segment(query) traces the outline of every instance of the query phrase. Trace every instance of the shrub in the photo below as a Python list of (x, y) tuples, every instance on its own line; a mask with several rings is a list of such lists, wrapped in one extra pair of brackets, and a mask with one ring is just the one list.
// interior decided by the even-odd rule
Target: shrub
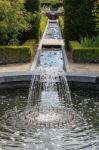
[(34, 57), (38, 44), (38, 41), (34, 39), (31, 39), (27, 41), (22, 45), (25, 46), (30, 47), (31, 51), (32, 57)]
[(99, 47), (99, 34), (98, 36), (91, 38), (86, 37), (81, 39), (81, 46), (84, 47)]
[(23, 32), (21, 37), (22, 41), (23, 42), (27, 41), (29, 39), (34, 39), (38, 40), (39, 39), (40, 31), (40, 14), (39, 13), (35, 13), (30, 15), (31, 19), (30, 18), (31, 22), (30, 20), (31, 28), (30, 27), (27, 31)]
[(40, 27), (40, 0), (25, 0), (24, 4), (25, 6), (25, 10), (26, 8), (28, 15), (29, 13), (28, 18), (29, 18), (31, 27), (27, 30), (24, 32), (22, 32), (22, 34), (21, 38), (22, 42), (24, 42), (29, 39), (39, 39), (40, 33), (40, 29), (39, 31)]
[(23, 0), (16, 0), (18, 1), (10, 0), (0, 0), (0, 45), (12, 45), (19, 44), (20, 42), (18, 38), (18, 37), (20, 34), (20, 32), (23, 32), (29, 29), (30, 28), (30, 24), (29, 19), (28, 21), (29, 16), (25, 9), (24, 8), (24, 4)]
[(54, 8), (57, 8), (62, 7), (63, 3), (63, 0), (48, 0), (44, 1), (46, 0), (41, 0), (41, 5), (42, 7), (45, 6), (52, 8), (54, 5)]
[(0, 64), (5, 64), (18, 63), (22, 63), (29, 62), (30, 61), (32, 57), (31, 48), (26, 46), (0, 46)]
[(39, 12), (40, 10), (40, 0), (25, 0), (25, 7), (27, 11), (34, 13), (35, 12)]
[(73, 42), (70, 42), (70, 48), (72, 51), (72, 57), (75, 62), (83, 62), (86, 63), (84, 62), (91, 63), (99, 63), (99, 47), (82, 47), (79, 42), (75, 41), (71, 41)]
[(61, 32), (64, 38), (64, 17), (59, 17), (59, 23), (61, 31)]
[(98, 3), (97, 8), (95, 12), (95, 16), (97, 17), (95, 17), (96, 27), (96, 32), (98, 32), (99, 34), (99, 5)]

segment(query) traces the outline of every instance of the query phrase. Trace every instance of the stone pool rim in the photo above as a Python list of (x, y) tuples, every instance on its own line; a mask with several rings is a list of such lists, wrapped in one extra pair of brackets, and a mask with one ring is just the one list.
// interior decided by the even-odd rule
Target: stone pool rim
[[(67, 82), (68, 80), (69, 86), (70, 88), (79, 89), (77, 88), (82, 89), (86, 89), (99, 90), (99, 74), (91, 73), (84, 73), (70, 72), (66, 72)], [(29, 87), (30, 85), (30, 83), (33, 75), (33, 71), (26, 71), (22, 72), (12, 72), (4, 73), (0, 73), (0, 89), (7, 88), (12, 88)]]

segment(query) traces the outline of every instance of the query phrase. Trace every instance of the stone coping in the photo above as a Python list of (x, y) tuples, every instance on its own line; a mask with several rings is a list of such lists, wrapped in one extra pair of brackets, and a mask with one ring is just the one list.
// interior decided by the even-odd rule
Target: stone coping
[[(21, 88), (25, 88), (30, 87), (31, 80), (33, 75), (33, 72), (29, 71), (30, 72), (20, 72), (0, 73), (0, 89), (6, 89)], [(69, 86), (71, 89), (75, 89), (79, 90), (78, 89), (99, 90), (99, 74), (84, 74), (73, 72), (67, 72), (66, 75)]]
[[(33, 73), (32, 71), (27, 71), (23, 72), (14, 72), (4, 73), (0, 73), (0, 83), (13, 82), (20, 82), (27, 81), (31, 81), (31, 80)], [(90, 83), (94, 83), (98, 82), (99, 84), (99, 74), (95, 74), (85, 73), (87, 74), (72, 72), (66, 72), (66, 76), (68, 81), (73, 82), (80, 82), (84, 83), (82, 82)]]

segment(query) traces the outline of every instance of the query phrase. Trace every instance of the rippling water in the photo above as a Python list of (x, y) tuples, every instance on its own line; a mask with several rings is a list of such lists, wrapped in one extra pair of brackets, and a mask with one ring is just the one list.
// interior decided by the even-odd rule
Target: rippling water
[(45, 38), (48, 39), (60, 39), (61, 37), (59, 27), (57, 23), (58, 22), (54, 23), (49, 23), (48, 25), (47, 32)]
[(44, 67), (45, 66), (57, 66), (57, 65), (63, 68), (64, 63), (63, 60), (62, 50), (58, 48), (59, 49), (51, 48), (50, 49), (46, 48), (45, 50), (44, 48), (40, 56), (40, 65)]
[[(47, 98), (48, 96), (50, 101), (44, 99), (46, 92), (38, 96), (38, 101), (30, 101), (29, 109), (27, 109), (27, 105), (28, 91), (27, 89), (21, 89), (23, 90), (0, 91), (0, 149), (7, 150), (75, 150), (79, 149), (90, 150), (99, 150), (99, 93), (90, 91), (73, 91), (72, 93), (73, 111), (69, 108), (66, 107), (66, 103), (64, 99), (59, 99), (57, 91), (54, 95), (54, 101), (53, 96), (49, 97), (51, 93), (47, 93)], [(75, 115), (71, 113), (75, 111)]]

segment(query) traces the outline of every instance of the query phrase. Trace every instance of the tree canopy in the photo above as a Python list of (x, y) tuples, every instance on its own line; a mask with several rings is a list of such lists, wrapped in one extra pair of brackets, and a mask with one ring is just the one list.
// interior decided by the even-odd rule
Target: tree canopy
[(64, 9), (65, 13), (64, 17), (65, 23), (64, 21), (65, 26), (64, 31), (65, 39), (66, 41), (73, 40), (80, 40), (81, 37), (90, 36), (94, 35), (95, 33), (95, 29), (94, 12), (95, 0), (64, 0)]
[(23, 41), (24, 34), (23, 36), (21, 35), (28, 32), (26, 31), (31, 31), (32, 28), (33, 30), (33, 26), (35, 31), (35, 26), (38, 26), (33, 24), (38, 21), (38, 14), (36, 13), (36, 14), (34, 13), (40, 11), (39, 10), (40, 6), (40, 1), (38, 0), (28, 0), (28, 5), (26, 4), (27, 0), (0, 0), (0, 45), (5, 45), (12, 44), (10, 45), (20, 43), (19, 41), (21, 40)]
[(16, 43), (18, 39), (19, 38), (17, 38), (20, 31), (24, 31), (28, 29), (30, 26), (30, 25), (27, 19), (27, 14), (25, 8), (24, 10), (24, 5), (22, 1), (18, 0), (17, 1), (11, 0), (0, 0), (0, 38), (1, 36), (0, 40), (0, 44), (5, 44)]
[(37, 12), (39, 12), (40, 8), (40, 0), (25, 0), (25, 6), (26, 10), (32, 12), (32, 13)]

